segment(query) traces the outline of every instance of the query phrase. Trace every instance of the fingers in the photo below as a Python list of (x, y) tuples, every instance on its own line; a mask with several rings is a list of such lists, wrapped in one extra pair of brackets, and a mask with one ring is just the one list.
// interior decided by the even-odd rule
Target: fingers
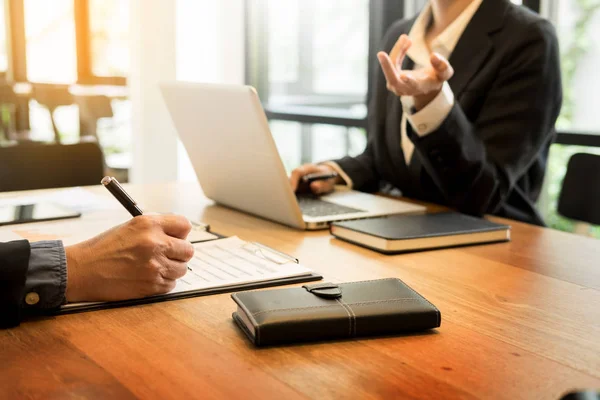
[(300, 179), (305, 175), (313, 173), (324, 172), (328, 172), (332, 169), (323, 165), (309, 164), (305, 164), (293, 170), (290, 176), (290, 184), (294, 192), (297, 191), (300, 183)]
[(387, 82), (387, 89), (399, 96), (405, 94), (407, 89), (402, 80), (402, 64), (408, 50), (412, 44), (410, 39), (406, 34), (402, 34), (392, 49), (389, 55), (384, 52), (379, 52), (377, 56), (381, 66)]
[(398, 96), (411, 95), (416, 95), (419, 89), (418, 81), (411, 75), (412, 71), (406, 72), (402, 71), (399, 73), (395, 72), (397, 71), (393, 65), (391, 60), (387, 54), (383, 52), (377, 54), (387, 82), (387, 89)]
[(398, 96), (421, 96), (439, 89), (440, 85), (451, 78), (454, 74), (454, 70), (446, 58), (437, 53), (432, 53), (430, 59), (431, 65), (431, 69), (426, 68), (414, 71), (403, 71), (401, 66), (408, 50), (412, 44), (408, 35), (402, 35), (398, 40), (389, 55), (384, 52), (379, 52), (377, 56), (387, 82), (387, 89)]
[(397, 71), (390, 58), (385, 52), (378, 52), (377, 57), (381, 66), (387, 82), (387, 89), (397, 94), (396, 92), (395, 92), (400, 85), (400, 83)]
[(192, 228), (192, 226), (188, 219), (182, 216), (174, 215), (162, 215), (158, 216), (153, 216), (158, 222), (162, 228), (165, 233), (170, 236), (181, 239), (185, 239), (189, 234)]
[(407, 92), (416, 92), (418, 89), (418, 83), (414, 76), (405, 73), (400, 76), (400, 80), (404, 85), (407, 90)]
[(164, 259), (161, 263), (162, 265), (160, 272), (161, 277), (166, 281), (174, 280), (178, 279), (182, 277), (186, 274), (188, 270), (187, 263), (178, 261)]
[(128, 296), (128, 298), (146, 297), (149, 296), (165, 294), (171, 292), (175, 287), (178, 282), (174, 279), (164, 279), (162, 277), (159, 283), (149, 284), (138, 290), (139, 295)]
[(409, 48), (411, 47), (412, 43), (408, 35), (404, 34), (400, 36), (400, 37), (389, 54), (390, 58), (395, 64), (398, 71), (402, 70), (402, 64), (406, 54)]
[(454, 71), (448, 60), (439, 54), (440, 53), (432, 53), (430, 58), (430, 62), (437, 75), (438, 79), (443, 82), (448, 80), (454, 75)]
[(323, 194), (328, 193), (334, 190), (335, 186), (335, 179), (328, 179), (330, 180), (312, 182), (310, 186), (311, 191), (315, 194)]
[(192, 244), (186, 240), (173, 238), (170, 238), (167, 243), (164, 254), (168, 259), (176, 261), (187, 262), (193, 257), (194, 253), (194, 248)]

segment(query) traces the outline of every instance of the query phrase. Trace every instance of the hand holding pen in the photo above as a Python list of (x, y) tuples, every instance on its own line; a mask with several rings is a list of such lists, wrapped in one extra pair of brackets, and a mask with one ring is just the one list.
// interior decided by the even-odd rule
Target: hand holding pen
[(290, 183), (294, 191), (299, 193), (306, 192), (311, 192), (315, 194), (324, 194), (333, 191), (335, 184), (343, 183), (343, 181), (336, 171), (331, 166), (324, 164), (306, 164), (293, 171), (290, 177)]
[(185, 217), (173, 215), (142, 215), (142, 211), (114, 178), (105, 178), (102, 183), (134, 217), (128, 221), (90, 239), (65, 248), (67, 264), (67, 286), (65, 295), (68, 302), (91, 301), (116, 301), (168, 293), (175, 287), (177, 280), (187, 273), (187, 264), (194, 254), (194, 246), (186, 240), (192, 227), (190, 223)]
[[(101, 183), (123, 206), (134, 218), (142, 216), (143, 212), (134, 199), (129, 195), (115, 178), (106, 176), (102, 179)], [(190, 231), (193, 227), (191, 223), (188, 220), (189, 229), (185, 230), (185, 236), (176, 235), (166, 230), (163, 232), (178, 239), (186, 239)], [(182, 217), (175, 217), (181, 219), (185, 219)], [(193, 255), (193, 248), (192, 253)]]

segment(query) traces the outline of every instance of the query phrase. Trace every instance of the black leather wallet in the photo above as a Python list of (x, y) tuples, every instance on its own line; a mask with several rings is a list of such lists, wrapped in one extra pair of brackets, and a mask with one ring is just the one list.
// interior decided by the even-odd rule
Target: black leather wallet
[(398, 279), (391, 278), (379, 280), (334, 284), (330, 283), (318, 283), (295, 288), (235, 293), (231, 296), (238, 305), (238, 311), (233, 313), (233, 319), (255, 345), (260, 346), (298, 342), (363, 336), (386, 335), (427, 330), (439, 327), (441, 323), (441, 314), (436, 307), (415, 291)]

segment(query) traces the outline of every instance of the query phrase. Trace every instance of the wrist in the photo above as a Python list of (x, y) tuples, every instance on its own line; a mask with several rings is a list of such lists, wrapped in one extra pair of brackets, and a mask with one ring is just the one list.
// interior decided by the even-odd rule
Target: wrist
[(417, 112), (423, 109), (424, 108), (434, 100), (438, 95), (441, 92), (442, 88), (439, 89), (426, 94), (415, 96), (413, 97), (414, 101), (414, 108), (415, 108)]
[(81, 300), (81, 285), (79, 281), (79, 265), (80, 261), (79, 252), (76, 246), (72, 246), (65, 248), (65, 251), (67, 263), (67, 284), (66, 291), (65, 295), (67, 302), (73, 302)]

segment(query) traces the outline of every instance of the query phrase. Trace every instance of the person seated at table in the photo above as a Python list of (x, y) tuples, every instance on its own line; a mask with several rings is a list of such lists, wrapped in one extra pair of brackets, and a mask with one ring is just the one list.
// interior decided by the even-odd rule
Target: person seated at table
[(368, 113), (368, 141), (365, 151), (358, 156), (320, 164), (306, 164), (294, 170), (290, 178), (293, 189), (297, 189), (299, 179), (305, 174), (338, 171), (338, 178), (311, 183), (311, 190), (318, 194), (332, 191), (335, 184), (345, 184), (357, 190), (375, 192), (386, 186), (399, 189), (404, 196), (450, 206), (466, 213), (477, 215), (489, 213), (540, 225), (544, 224), (534, 205), (542, 187), (550, 146), (555, 136), (554, 126), (561, 107), (562, 96), (558, 44), (554, 28), (549, 22), (524, 7), (512, 4), (507, 0), (431, 0), (416, 18), (397, 22), (388, 31), (383, 40), (383, 51), (377, 55), (381, 67), (377, 71)]
[(5, 243), (0, 243), (0, 327), (4, 328), (18, 325), (22, 315), (57, 308), (66, 302), (93, 301), (116, 301), (166, 293), (175, 288), (176, 280), (186, 274), (187, 264), (194, 254), (194, 248), (186, 239), (191, 229), (191, 223), (184, 217), (171, 215), (167, 216), (138, 216), (123, 224), (87, 241), (64, 248), (61, 241), (46, 241), (31, 243), (25, 240)]

